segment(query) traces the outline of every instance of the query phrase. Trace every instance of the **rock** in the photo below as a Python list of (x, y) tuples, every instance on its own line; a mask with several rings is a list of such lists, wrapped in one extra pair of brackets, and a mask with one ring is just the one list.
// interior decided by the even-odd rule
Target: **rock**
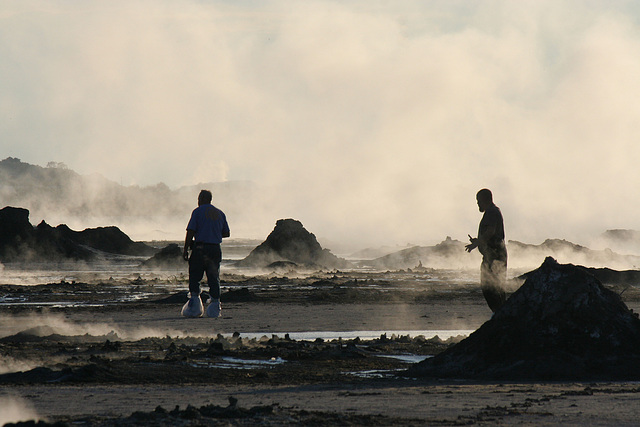
[[(582, 267), (588, 272), (597, 278), (601, 283), (611, 285), (620, 285), (635, 286), (640, 285), (640, 270), (625, 270), (621, 271), (608, 268)], [(529, 272), (519, 276), (518, 279), (523, 281), (534, 272)]]
[(79, 244), (85, 245), (95, 249), (109, 253), (126, 255), (139, 256), (153, 255), (157, 250), (141, 242), (134, 242), (123, 232), (119, 228), (114, 226), (93, 228), (86, 229), (79, 232), (71, 230), (68, 226), (63, 224), (56, 227), (60, 234)]
[(44, 260), (61, 260), (66, 259), (85, 260), (89, 260), (95, 257), (95, 253), (86, 246), (74, 241), (69, 234), (65, 232), (64, 228), (57, 228), (53, 228), (43, 220), (36, 228), (33, 238), (27, 242), (30, 247), (33, 258)]
[(5, 207), (0, 212), (0, 262), (62, 261), (71, 260), (90, 260), (96, 257), (99, 252), (105, 252), (123, 255), (142, 255), (155, 253), (155, 249), (143, 243), (133, 241), (124, 233), (116, 227), (109, 227), (88, 229), (78, 232), (72, 230), (64, 224), (54, 228), (43, 221), (35, 228), (29, 223), (29, 211), (23, 208)]
[(29, 212), (27, 209), (11, 207), (6, 207), (0, 210), (0, 259), (14, 258), (20, 250), (24, 243), (32, 237), (34, 233), (34, 229), (29, 220)]
[(183, 257), (183, 251), (178, 244), (172, 243), (163, 248), (151, 258), (141, 263), (141, 266), (151, 268), (179, 268), (186, 269), (189, 267)]
[(340, 268), (347, 268), (351, 266), (349, 262), (332, 254), (328, 249), (323, 249), (317, 241), (315, 236), (304, 228), (301, 222), (293, 219), (281, 219), (276, 222), (276, 226), (263, 243), (258, 246), (245, 258), (237, 262), (234, 266), (245, 267), (263, 268), (275, 262), (291, 262), (304, 267), (333, 269)]
[(274, 272), (278, 272), (283, 273), (291, 271), (296, 271), (298, 267), (296, 263), (289, 261), (275, 261), (265, 267), (265, 269), (270, 270)]
[(604, 287), (599, 280), (582, 267), (569, 264), (559, 264), (549, 256), (539, 268), (530, 274), (525, 282), (489, 320), (467, 338), (433, 358), (419, 363), (406, 372), (409, 376), (498, 380), (640, 380), (640, 319), (624, 304), (619, 295)]

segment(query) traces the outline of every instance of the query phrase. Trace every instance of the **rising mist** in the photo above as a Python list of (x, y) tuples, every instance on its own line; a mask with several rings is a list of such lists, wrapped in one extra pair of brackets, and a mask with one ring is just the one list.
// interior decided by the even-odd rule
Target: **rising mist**
[[(490, 187), (505, 216), (507, 238), (538, 243), (551, 236), (586, 244), (588, 239), (610, 228), (640, 229), (639, 204), (633, 197), (638, 176), (637, 111), (634, 95), (638, 90), (639, 6), (626, 2), (515, 2), (503, 1), (406, 3), (335, 2), (326, 0), (295, 3), (164, 2), (8, 2), (0, 8), (1, 138), (3, 153), (43, 167), (50, 161), (63, 162), (82, 175), (99, 174), (122, 185), (153, 186), (163, 182), (170, 190), (205, 182), (250, 181), (257, 185), (265, 204), (240, 207), (251, 228), (229, 217), (232, 230), (265, 236), (278, 218), (295, 218), (319, 236), (335, 241), (377, 244), (436, 243), (448, 235), (461, 240), (475, 232), (479, 218), (474, 198), (477, 189)], [(185, 228), (180, 222), (150, 225), (155, 228)], [(146, 208), (151, 212), (165, 202), (160, 196)]]

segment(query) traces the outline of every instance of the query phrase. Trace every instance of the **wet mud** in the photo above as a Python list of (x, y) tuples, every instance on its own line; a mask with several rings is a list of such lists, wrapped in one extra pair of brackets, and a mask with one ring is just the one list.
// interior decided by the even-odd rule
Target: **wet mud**
[[(240, 272), (222, 273), (223, 319), (180, 319), (177, 314), (186, 297), (187, 277), (183, 274), (144, 274), (128, 278), (71, 276), (59, 282), (36, 285), (0, 285), (0, 367), (0, 388), (9, 395), (32, 401), (44, 425), (210, 425), (464, 425), (505, 423), (551, 425), (566, 421), (577, 423), (599, 419), (619, 426), (636, 420), (632, 405), (599, 416), (596, 408), (612, 408), (620, 402), (635, 400), (640, 389), (633, 383), (556, 383), (471, 381), (406, 378), (407, 369), (452, 350), (464, 337), (447, 340), (420, 336), (382, 334), (374, 338), (330, 339), (294, 339), (271, 326), (280, 318), (294, 317), (283, 325), (297, 325), (300, 332), (318, 327), (315, 312), (343, 327), (342, 331), (357, 330), (367, 309), (373, 306), (372, 316), (406, 321), (407, 316), (424, 329), (438, 329), (448, 316), (479, 326), (491, 317), (472, 272), (422, 269), (382, 272), (337, 270), (290, 277), (271, 274), (252, 276)], [(155, 332), (134, 337), (117, 328), (95, 331), (93, 322), (118, 325), (133, 324), (137, 328), (153, 326)], [(640, 299), (637, 288), (626, 283), (624, 287), (608, 286), (635, 307)], [(518, 289), (517, 278), (510, 286)]]

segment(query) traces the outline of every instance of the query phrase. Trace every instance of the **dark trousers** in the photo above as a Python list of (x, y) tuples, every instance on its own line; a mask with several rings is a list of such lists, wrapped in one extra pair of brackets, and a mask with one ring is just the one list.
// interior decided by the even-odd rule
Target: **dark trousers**
[(209, 291), (212, 299), (220, 299), (220, 282), (219, 275), (222, 256), (221, 248), (219, 244), (206, 244), (196, 243), (189, 259), (189, 290), (193, 296), (200, 293), (200, 283), (206, 271), (209, 288)]

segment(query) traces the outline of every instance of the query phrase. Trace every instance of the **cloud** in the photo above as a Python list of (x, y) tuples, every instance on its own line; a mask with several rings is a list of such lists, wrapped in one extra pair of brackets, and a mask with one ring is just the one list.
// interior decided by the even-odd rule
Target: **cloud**
[(22, 398), (10, 396), (4, 396), (0, 395), (0, 408), (2, 408), (2, 412), (0, 414), (0, 424), (4, 425), (10, 423), (17, 423), (21, 421), (29, 421), (31, 420), (38, 421), (39, 417), (34, 409), (32, 404)]
[(447, 2), (377, 4), (327, 1), (239, 3), (223, 2), (86, 2), (81, 6), (65, 2), (12, 2), (0, 16), (2, 90), (0, 136), (7, 154), (38, 164), (59, 160), (82, 173), (98, 172), (124, 184), (166, 183), (173, 186), (228, 179), (250, 179), (263, 186), (272, 206), (254, 221), (272, 226), (279, 217), (295, 217), (316, 234), (333, 239), (386, 242), (432, 242), (449, 235), (462, 239), (477, 228), (476, 190), (491, 187), (506, 217), (508, 238), (539, 241), (550, 236), (578, 240), (607, 228), (639, 228), (638, 203), (630, 197), (638, 180), (635, 96), (638, 72), (638, 7), (625, 2)]

